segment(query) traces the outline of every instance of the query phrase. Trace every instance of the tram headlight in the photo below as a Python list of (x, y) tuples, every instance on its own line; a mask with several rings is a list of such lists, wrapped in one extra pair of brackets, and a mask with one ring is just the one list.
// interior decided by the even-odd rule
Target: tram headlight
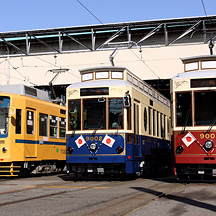
[(7, 148), (5, 147), (3, 147), (2, 150), (3, 153), (6, 153), (7, 152)]
[(97, 147), (97, 143), (93, 142), (92, 142), (89, 147), (89, 148), (92, 152), (96, 151)]
[(116, 152), (119, 154), (121, 154), (123, 151), (123, 147), (121, 146), (119, 146), (116, 148)]
[(212, 149), (214, 144), (213, 143), (211, 140), (207, 140), (204, 145), (205, 150), (208, 151)]
[(74, 150), (72, 147), (68, 147), (67, 152), (67, 154), (72, 154)]
[(179, 154), (181, 154), (183, 152), (184, 148), (183, 146), (179, 145), (176, 149), (176, 153)]

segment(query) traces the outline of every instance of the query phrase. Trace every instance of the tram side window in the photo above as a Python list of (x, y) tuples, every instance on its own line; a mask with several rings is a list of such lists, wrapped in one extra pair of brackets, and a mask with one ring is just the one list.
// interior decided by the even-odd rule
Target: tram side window
[[(68, 116), (69, 114), (68, 122), (69, 120), (68, 125), (68, 130), (79, 130), (81, 129), (81, 125), (80, 122), (81, 124), (80, 105), (80, 100), (70, 100), (68, 103), (68, 108), (69, 106), (68, 113), (69, 111)], [(85, 119), (85, 116), (84, 117)]]
[(152, 124), (150, 123), (152, 123), (151, 118), (151, 114), (152, 110), (149, 106), (149, 135), (153, 134), (152, 133), (152, 127), (151, 129)]
[(47, 114), (39, 113), (39, 136), (43, 136), (47, 137), (48, 135), (48, 116)]
[(21, 122), (22, 110), (20, 109), (16, 109), (16, 134), (21, 134)]
[(160, 135), (163, 139), (164, 135), (164, 130), (163, 119), (163, 115), (161, 112), (160, 119), (161, 133)]
[(155, 120), (156, 110), (153, 109), (153, 134), (155, 137), (156, 133)]
[(164, 119), (163, 124), (164, 129), (163, 138), (166, 138), (166, 128), (167, 130), (166, 125), (166, 115), (164, 115)]
[(121, 99), (109, 99), (109, 129), (122, 129), (123, 127), (123, 100)]
[(144, 128), (146, 132), (147, 130), (147, 110), (145, 106), (144, 111)]
[(191, 92), (186, 92), (182, 93), (176, 93), (176, 121), (177, 121), (176, 125), (179, 126), (192, 126), (192, 113), (191, 104)]
[(159, 137), (159, 130), (160, 132), (159, 127), (159, 116), (160, 114), (157, 110), (157, 137)]
[(60, 129), (59, 137), (62, 138), (66, 138), (66, 119), (61, 117), (59, 119), (59, 131)]
[(57, 138), (58, 138), (58, 118), (59, 117), (55, 116), (50, 115), (50, 137)]
[(167, 116), (167, 137), (169, 140), (169, 134), (170, 132), (169, 133), (170, 127), (170, 123), (169, 125), (170, 120)]
[(27, 134), (29, 134), (33, 135), (34, 133), (34, 112), (32, 111), (27, 111)]

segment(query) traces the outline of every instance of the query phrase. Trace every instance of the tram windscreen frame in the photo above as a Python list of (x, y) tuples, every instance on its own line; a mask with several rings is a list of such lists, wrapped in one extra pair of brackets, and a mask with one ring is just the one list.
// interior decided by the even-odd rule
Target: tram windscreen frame
[[(124, 127), (123, 121), (124, 117), (124, 113), (123, 98), (105, 98), (94, 98), (82, 99), (68, 100), (68, 128), (69, 131), (73, 130), (77, 130), (104, 129), (123, 129)], [(81, 116), (81, 110), (83, 111)], [(81, 119), (82, 115), (82, 120)]]

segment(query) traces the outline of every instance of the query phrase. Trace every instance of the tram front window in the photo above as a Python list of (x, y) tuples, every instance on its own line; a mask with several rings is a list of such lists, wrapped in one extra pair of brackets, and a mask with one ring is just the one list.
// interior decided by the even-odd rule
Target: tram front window
[(123, 127), (123, 100), (121, 99), (109, 99), (109, 129), (122, 129)]
[(214, 122), (216, 115), (216, 103), (214, 103), (214, 98), (216, 98), (216, 92), (210, 91), (206, 92), (196, 92), (194, 93), (195, 99), (195, 125), (208, 125), (215, 124)]
[(106, 127), (106, 104), (105, 99), (86, 99), (88, 100), (83, 100), (83, 120), (84, 120), (83, 124), (84, 129), (105, 129)]
[(185, 92), (183, 93), (176, 93), (176, 122), (177, 120), (176, 126), (192, 126), (192, 122), (191, 105), (191, 92)]
[(69, 112), (69, 120), (68, 124), (69, 130), (80, 130), (81, 128), (81, 126), (80, 121), (81, 123), (80, 116), (81, 116), (80, 113), (81, 113), (80, 110), (80, 100), (71, 100), (68, 102)]
[(9, 109), (7, 108), (0, 107), (0, 135), (3, 134), (7, 134), (8, 130), (9, 113)]

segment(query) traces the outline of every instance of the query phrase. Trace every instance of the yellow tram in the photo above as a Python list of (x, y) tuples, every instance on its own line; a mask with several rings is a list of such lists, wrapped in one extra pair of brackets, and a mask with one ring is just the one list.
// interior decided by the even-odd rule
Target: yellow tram
[(31, 173), (40, 173), (44, 172), (48, 173), (56, 171), (64, 168), (66, 157), (66, 143), (65, 139), (66, 131), (66, 111), (65, 106), (55, 104), (49, 101), (49, 97), (47, 92), (34, 88), (22, 85), (8, 85), (6, 86), (0, 86), (0, 176), (16, 176), (20, 174)]

